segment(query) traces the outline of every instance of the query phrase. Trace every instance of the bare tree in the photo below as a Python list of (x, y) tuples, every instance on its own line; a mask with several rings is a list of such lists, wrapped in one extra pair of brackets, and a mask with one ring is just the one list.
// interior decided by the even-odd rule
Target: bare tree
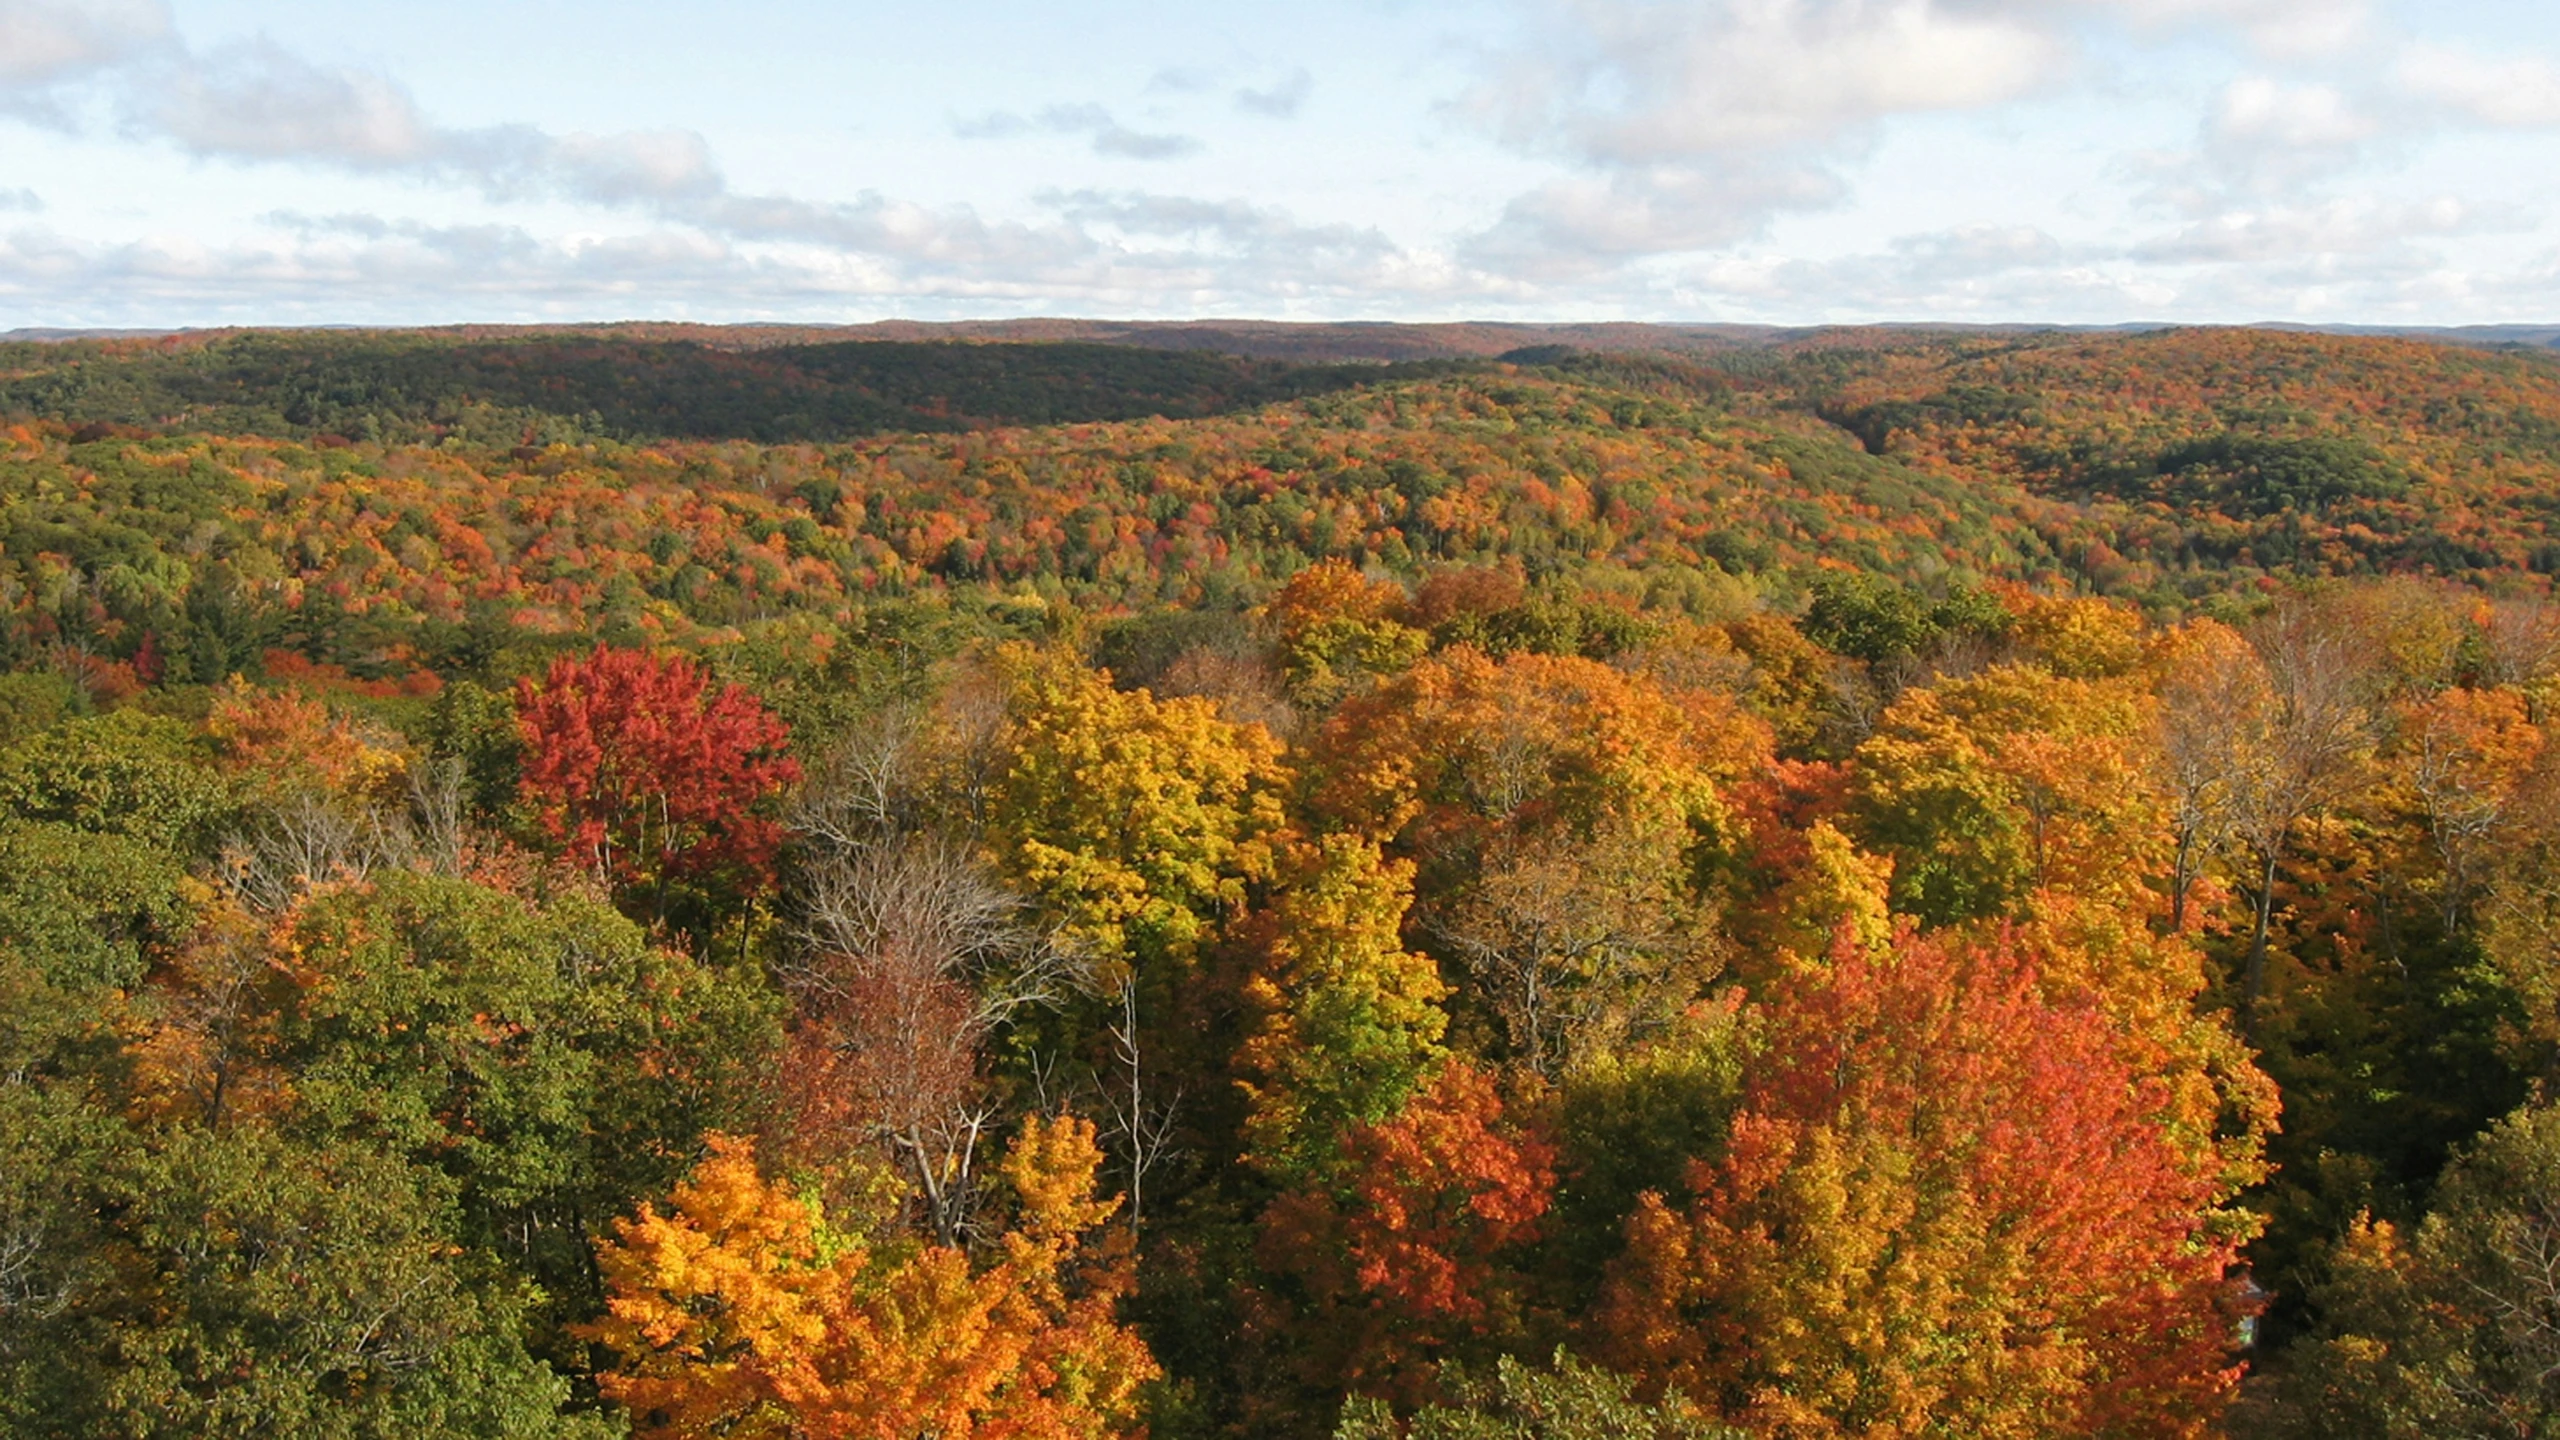
[(231, 892), (252, 909), (270, 913), (285, 911), (310, 891), (325, 884), (360, 880), (397, 852), (404, 838), (375, 811), (346, 806), (314, 794), (302, 794), (282, 802), (222, 846), (222, 874)]
[(1128, 1180), (1128, 1220), (1133, 1229), (1142, 1223), (1146, 1178), (1171, 1150), (1175, 1118), (1181, 1098), (1179, 1089), (1159, 1102), (1148, 1098), (1141, 1038), (1138, 977), (1133, 969), (1124, 969), (1117, 984), (1118, 1014), (1107, 1029), (1117, 1073), (1109, 1082), (1096, 1077), (1110, 1123), (1109, 1131), (1125, 1149)]
[(2545, 598), (2497, 601), (2488, 607), (2482, 634), (2487, 661), (2485, 679), (2489, 684), (2517, 689), (2527, 697), (2535, 723), (2548, 723), (2546, 684), (2560, 674), (2560, 604)]
[(938, 712), (899, 706), (853, 732), (821, 765), (794, 805), (793, 822), (806, 854), (795, 889), (798, 947), (780, 973), (800, 1012), (791, 1082), (804, 1133), (883, 1147), (912, 1185), (933, 1231), (946, 1244), (962, 1243), (970, 1231), (979, 1146), (994, 1117), (981, 1068), (981, 1047), (998, 1026), (1026, 1007), (1053, 1004), (1090, 981), (1080, 957), (949, 830), (971, 833), (976, 817), (970, 733), (953, 734)]
[(2228, 841), (2235, 820), (2237, 764), (2269, 703), (2265, 667), (2252, 650), (2237, 642), (2222, 647), (2208, 646), (2191, 655), (2165, 681), (2159, 695), (2159, 743), (2175, 843), (2171, 879), (2171, 926), (2183, 931), (2193, 889), (2213, 855)]

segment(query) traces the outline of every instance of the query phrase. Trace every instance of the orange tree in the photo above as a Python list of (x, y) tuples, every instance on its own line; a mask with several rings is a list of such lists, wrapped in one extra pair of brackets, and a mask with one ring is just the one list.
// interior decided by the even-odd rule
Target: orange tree
[(644, 1440), (721, 1436), (838, 1440), (930, 1434), (953, 1440), (1093, 1440), (1134, 1430), (1141, 1389), (1158, 1371), (1144, 1344), (1113, 1313), (1131, 1281), (1124, 1234), (1089, 1251), (1085, 1239), (1117, 1206), (1092, 1196), (1100, 1155), (1086, 1121), (1030, 1117), (1002, 1165), (1019, 1213), (984, 1265), (954, 1247), (874, 1248), (861, 1237), (832, 1230), (818, 1208), (760, 1174), (749, 1141), (720, 1136), (663, 1214), (647, 1204), (597, 1248), (608, 1295), (606, 1315), (587, 1332), (619, 1357), (599, 1382), (606, 1397), (626, 1407)]
[(2211, 1157), (2179, 1144), (2160, 1118), (2168, 1089), (2131, 1073), (2100, 1009), (2042, 998), (2032, 958), (2006, 942), (1954, 950), (1903, 932), (1882, 956), (1843, 942), (1828, 966), (1781, 975), (1767, 1000), (1769, 1054), (1751, 1076), (1722, 1156), (1692, 1165), (1686, 1201), (1642, 1198), (1598, 1317), (1613, 1357), (1657, 1387), (1668, 1384), (1749, 1425), (1791, 1436), (2185, 1435), (2207, 1430), (2233, 1384), (2226, 1274), (2235, 1257)]

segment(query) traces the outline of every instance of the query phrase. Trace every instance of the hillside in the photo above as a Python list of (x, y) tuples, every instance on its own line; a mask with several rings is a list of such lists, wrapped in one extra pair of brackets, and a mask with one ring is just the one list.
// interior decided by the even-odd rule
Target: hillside
[(1439, 345), (1537, 339), (1487, 356), (1330, 365), (1115, 343), (557, 333), (245, 334), (26, 343), (0, 358), (0, 1433), (641, 1437), (778, 1432), (1257, 1440), (2494, 1434), (2560, 1406), (2544, 1342), (2560, 1159), (2560, 603), (2560, 364), (2529, 353), (2282, 332), (1820, 332), (1664, 351), (1458, 326)]
[(945, 431), (1159, 415), (1199, 416), (1342, 388), (1375, 378), (1376, 366), (1299, 365), (1210, 354), (1082, 343), (989, 345), (885, 341), (734, 347), (606, 335), (541, 335), (508, 339), (413, 333), (248, 333), (0, 346), (0, 414), (172, 433), (409, 441), (455, 435), (498, 446), (549, 438), (736, 438), (778, 442), (828, 440), (892, 431)]
[[(956, 586), (1039, 587), (1122, 606), (1248, 599), (1311, 560), (1335, 557), (1401, 571), (1506, 561), (1548, 575), (1594, 567), (1718, 576), (1785, 602), (1824, 567), (1843, 566), (1929, 586), (2003, 579), (2122, 595), (2167, 612), (2274, 577), (2415, 574), (2533, 590), (2560, 560), (2560, 366), (2393, 340), (2208, 333), (1809, 347), (1714, 363), (1549, 350), (1442, 373), (1302, 368), (1091, 347), (854, 345), (736, 355), (685, 346), (234, 341), (172, 353), (105, 346), (0, 384), (51, 417), (16, 429), (0, 477), (0, 551), (17, 651), (94, 609), (114, 651), (152, 633), (184, 653), (203, 614), (278, 635), (312, 602), (366, 617), (360, 645), (335, 630), (329, 659), (354, 662), (388, 644), (432, 656), (488, 631), (714, 633), (800, 610), (833, 617), (861, 598)], [(1042, 427), (989, 420), (1081, 408), (1150, 417)], [(772, 444), (644, 437), (688, 430), (810, 436)], [(436, 444), (350, 441), (368, 423)], [(209, 676), (254, 652), (223, 641)], [(895, 422), (904, 429), (852, 440), (829, 434)]]

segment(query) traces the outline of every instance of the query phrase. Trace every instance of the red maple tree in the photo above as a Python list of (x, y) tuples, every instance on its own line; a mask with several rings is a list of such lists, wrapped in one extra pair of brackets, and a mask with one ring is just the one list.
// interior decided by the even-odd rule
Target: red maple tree
[(517, 722), (525, 747), (522, 788), (548, 833), (620, 888), (719, 876), (753, 891), (767, 885), (783, 830), (757, 809), (760, 802), (800, 777), (800, 767), (786, 752), (788, 729), (749, 692), (733, 683), (714, 690), (709, 676), (689, 659), (600, 646), (587, 657), (556, 659), (542, 682), (518, 681)]

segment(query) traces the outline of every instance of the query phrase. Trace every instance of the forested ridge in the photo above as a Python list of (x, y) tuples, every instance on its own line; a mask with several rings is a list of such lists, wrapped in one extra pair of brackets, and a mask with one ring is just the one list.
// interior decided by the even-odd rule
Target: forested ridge
[(2140, 335), (1818, 335), (1680, 356), (1532, 349), (1491, 361), (1324, 367), (1092, 345), (702, 345), (608, 337), (269, 335), (10, 347), (0, 360), (0, 1335), (0, 1430), (31, 1435), (1272, 1437), (2541, 1435), (2560, 1409), (2560, 752), (2546, 742), (2560, 696), (2560, 371), (2545, 357), (2369, 338), (2182, 330)]

